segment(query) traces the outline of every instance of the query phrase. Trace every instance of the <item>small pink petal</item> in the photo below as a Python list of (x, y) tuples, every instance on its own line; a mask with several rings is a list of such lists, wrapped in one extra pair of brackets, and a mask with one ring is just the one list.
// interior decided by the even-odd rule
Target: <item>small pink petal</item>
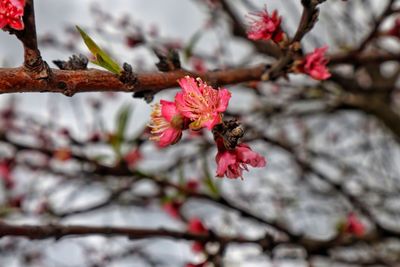
[(236, 156), (228, 151), (225, 151), (221, 153), (219, 151), (216, 157), (217, 167), (217, 177), (223, 177), (224, 175), (227, 171), (229, 166), (236, 163)]
[(166, 146), (174, 144), (179, 141), (182, 135), (182, 131), (172, 128), (167, 128), (160, 137), (159, 144), (160, 147), (166, 147)]
[(161, 113), (164, 118), (169, 122), (171, 122), (173, 117), (178, 114), (179, 114), (176, 108), (176, 106), (174, 102), (164, 100), (160, 100), (161, 108)]
[(217, 110), (218, 112), (222, 112), (226, 111), (227, 107), (228, 107), (229, 101), (231, 97), (231, 93), (226, 89), (220, 89), (218, 92), (219, 101)]
[(201, 94), (199, 87), (195, 79), (191, 77), (187, 76), (185, 76), (185, 77), (178, 80), (178, 82), (184, 93), (190, 93)]

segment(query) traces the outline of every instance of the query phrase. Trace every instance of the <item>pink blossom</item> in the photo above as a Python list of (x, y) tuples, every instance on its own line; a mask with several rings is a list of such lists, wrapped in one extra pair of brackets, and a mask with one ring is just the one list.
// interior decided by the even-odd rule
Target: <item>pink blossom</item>
[(17, 30), (23, 30), (24, 28), (24, 24), (22, 18), (24, 14), (24, 12), (25, 0), (0, 0), (0, 29), (5, 28), (3, 27), (9, 26), (14, 29)]
[(164, 203), (162, 207), (164, 211), (172, 217), (174, 218), (178, 218), (180, 215), (180, 209), (182, 205), (182, 202), (173, 200), (165, 203)]
[(191, 180), (187, 181), (185, 186), (187, 190), (192, 191), (197, 191), (199, 187), (199, 182), (195, 179), (189, 179)]
[(352, 234), (359, 237), (363, 236), (365, 233), (365, 228), (363, 224), (357, 216), (353, 213), (349, 213), (347, 217), (347, 220), (345, 230), (347, 233)]
[(203, 73), (207, 72), (207, 68), (204, 62), (204, 60), (198, 57), (192, 57), (191, 59), (191, 63), (195, 71), (199, 73)]
[(149, 126), (151, 129), (151, 134), (153, 135), (150, 139), (158, 142), (159, 146), (164, 147), (169, 145), (174, 144), (179, 141), (182, 135), (182, 131), (185, 126), (185, 120), (179, 112), (174, 102), (166, 101), (161, 99), (160, 104), (154, 105)]
[(4, 183), (4, 185), (7, 189), (11, 189), (14, 187), (15, 183), (13, 178), (11, 174), (12, 170), (12, 168), (11, 161), (7, 160), (4, 160), (0, 161), (0, 179), (2, 179)]
[(191, 218), (188, 224), (188, 230), (190, 233), (199, 234), (204, 234), (208, 232), (207, 228), (204, 225), (200, 219), (196, 217), (192, 218)]
[(256, 17), (251, 18), (251, 24), (247, 34), (248, 38), (254, 40), (268, 40), (272, 39), (276, 43), (282, 42), (284, 34), (280, 26), (281, 22), (281, 18), (276, 10), (274, 10), (271, 17), (266, 8), (262, 11), (257, 13), (251, 14)]
[(236, 146), (236, 148), (232, 150), (227, 150), (224, 146), (220, 144), (220, 141), (217, 141), (218, 148), (218, 152), (216, 156), (217, 168), (217, 177), (221, 177), (225, 176), (232, 179), (235, 179), (239, 177), (243, 178), (242, 175), (243, 170), (249, 171), (247, 165), (254, 167), (266, 167), (266, 161), (264, 157), (257, 153), (251, 150), (251, 149), (248, 145), (243, 143)]
[(128, 166), (133, 167), (135, 166), (140, 159), (142, 159), (142, 154), (141, 154), (139, 149), (135, 148), (131, 150), (126, 154), (124, 156), (124, 160)]
[(226, 110), (231, 96), (231, 93), (226, 89), (221, 89), (217, 90), (208, 85), (199, 78), (197, 78), (197, 81), (191, 77), (187, 76), (177, 81), (183, 90), (177, 93), (175, 99), (176, 106), (180, 113), (192, 121), (190, 125), (189, 125), (191, 129), (198, 129), (205, 127), (210, 130), (222, 121), (222, 117), (221, 113)]
[(394, 25), (392, 27), (389, 31), (389, 35), (396, 37), (400, 39), (400, 17), (398, 17), (395, 21)]
[(192, 251), (196, 253), (200, 253), (203, 252), (205, 248), (203, 243), (199, 242), (196, 241), (195, 243), (194, 241), (191, 247)]
[[(195, 217), (194, 216), (188, 223), (188, 229), (189, 233), (196, 234), (207, 234), (208, 232), (208, 230), (204, 225), (199, 218)], [(200, 242), (194, 242), (192, 246), (192, 249), (193, 251), (198, 253), (204, 251), (204, 244)]]
[(313, 52), (306, 55), (306, 56), (301, 63), (297, 66), (300, 72), (310, 75), (313, 78), (317, 80), (324, 80), (328, 79), (331, 75), (326, 65), (328, 61), (324, 56), (324, 55), (328, 48), (328, 46), (323, 46), (325, 47), (316, 48)]

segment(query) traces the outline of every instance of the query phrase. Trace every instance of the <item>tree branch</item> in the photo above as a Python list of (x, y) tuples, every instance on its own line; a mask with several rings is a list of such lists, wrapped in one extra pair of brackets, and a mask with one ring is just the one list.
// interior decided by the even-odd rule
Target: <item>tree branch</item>
[(189, 233), (163, 229), (144, 229), (125, 227), (106, 227), (84, 226), (76, 225), (72, 226), (68, 226), (56, 224), (44, 225), (12, 225), (0, 222), (0, 237), (9, 236), (16, 236), (25, 237), (31, 239), (41, 239), (52, 238), (59, 239), (68, 236), (84, 236), (91, 235), (114, 236), (124, 236), (130, 239), (134, 240), (148, 238), (164, 238), (181, 239), (204, 242), (215, 241), (223, 243), (254, 243), (259, 241), (257, 240), (247, 240), (247, 239), (218, 236), (212, 233), (206, 234), (193, 234)]
[(133, 87), (120, 81), (117, 76), (109, 72), (93, 69), (76, 71), (51, 69), (53, 74), (51, 80), (39, 80), (32, 77), (25, 72), (23, 68), (0, 68), (0, 93), (45, 92), (61, 93), (70, 96), (82, 92), (92, 92), (105, 91), (114, 92), (118, 91), (127, 92), (133, 92), (148, 91), (157, 92), (166, 89), (178, 86), (177, 80), (187, 75), (201, 78), (213, 84), (223, 85), (228, 84), (233, 84), (255, 80), (259, 80), (265, 69), (264, 65), (259, 65), (254, 67), (227, 69), (229, 70), (214, 71), (203, 74), (195, 73), (183, 70), (178, 70), (165, 73), (157, 72), (151, 72), (138, 74), (137, 79), (137, 83)]

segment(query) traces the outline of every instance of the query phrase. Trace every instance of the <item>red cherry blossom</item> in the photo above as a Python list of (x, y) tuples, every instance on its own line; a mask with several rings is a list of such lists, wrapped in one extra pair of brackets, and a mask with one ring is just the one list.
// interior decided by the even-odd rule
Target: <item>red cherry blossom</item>
[(396, 37), (400, 39), (400, 17), (398, 17), (395, 21), (393, 26), (392, 27), (389, 31), (388, 34), (392, 36)]
[(198, 181), (194, 179), (189, 179), (191, 180), (187, 181), (186, 186), (185, 186), (188, 190), (193, 191), (197, 191), (198, 187), (199, 187), (199, 183)]
[(196, 72), (200, 73), (204, 73), (207, 72), (207, 68), (204, 62), (204, 60), (198, 57), (192, 57), (191, 60), (191, 64)]
[(281, 22), (281, 18), (276, 10), (273, 11), (271, 16), (268, 12), (266, 8), (262, 11), (257, 13), (250, 14), (254, 16), (250, 18), (251, 20), (250, 22), (251, 24), (247, 34), (248, 38), (254, 40), (272, 40), (277, 43), (281, 42), (283, 40), (284, 34), (280, 26)]
[(345, 231), (350, 234), (360, 237), (364, 235), (365, 233), (365, 227), (358, 217), (353, 213), (349, 213), (347, 217), (347, 223), (346, 221)]
[(24, 28), (24, 24), (22, 18), (24, 14), (24, 12), (25, 0), (0, 0), (0, 29), (4, 28), (4, 27), (8, 26), (16, 30), (23, 30)]
[(154, 105), (152, 114), (151, 115), (151, 121), (149, 125), (151, 129), (151, 134), (153, 135), (150, 139), (158, 142), (159, 146), (164, 147), (169, 145), (174, 144), (179, 141), (182, 135), (182, 131), (185, 126), (185, 118), (181, 115), (176, 106), (174, 102), (166, 101), (161, 99), (160, 104)]
[(190, 220), (188, 224), (188, 230), (190, 233), (199, 234), (203, 234), (208, 232), (208, 230), (204, 225), (200, 219), (196, 217), (195, 217), (191, 219)]
[(183, 90), (177, 93), (175, 99), (176, 106), (180, 113), (192, 121), (190, 125), (189, 125), (191, 129), (198, 129), (205, 127), (210, 130), (222, 121), (221, 113), (226, 110), (231, 96), (231, 93), (226, 89), (221, 89), (217, 90), (208, 85), (199, 78), (197, 78), (197, 81), (191, 77), (187, 76), (177, 81)]
[(300, 72), (310, 75), (313, 79), (320, 80), (324, 80), (328, 79), (331, 75), (326, 65), (328, 61), (324, 56), (324, 55), (328, 48), (328, 46), (324, 46), (324, 47), (317, 48), (311, 53), (307, 54), (305, 58), (303, 60), (297, 67)]
[(164, 203), (162, 207), (166, 213), (168, 213), (171, 217), (176, 218), (178, 218), (180, 215), (180, 211), (179, 211), (182, 205), (182, 202), (176, 201), (172, 200), (174, 201), (171, 201)]
[(217, 140), (218, 152), (216, 156), (217, 168), (217, 177), (223, 177), (225, 176), (232, 179), (235, 179), (239, 177), (243, 178), (242, 176), (243, 170), (249, 171), (247, 165), (254, 167), (266, 167), (266, 161), (264, 157), (257, 153), (251, 150), (251, 149), (248, 145), (244, 143), (237, 145), (235, 149), (231, 150), (226, 149), (221, 140)]
[(15, 183), (13, 178), (11, 174), (12, 170), (11, 162), (8, 160), (4, 160), (0, 162), (0, 179), (3, 180), (4, 185), (7, 189), (11, 189), (14, 187)]
[[(204, 225), (199, 218), (195, 217), (191, 219), (188, 224), (188, 229), (189, 233), (198, 234), (204, 234), (208, 233), (208, 230)], [(204, 251), (204, 244), (200, 242), (194, 242), (192, 246), (192, 249), (193, 251), (198, 253)]]
[(134, 167), (141, 158), (142, 160), (142, 156), (141, 151), (136, 148), (135, 148), (130, 151), (124, 156), (124, 160), (129, 167)]

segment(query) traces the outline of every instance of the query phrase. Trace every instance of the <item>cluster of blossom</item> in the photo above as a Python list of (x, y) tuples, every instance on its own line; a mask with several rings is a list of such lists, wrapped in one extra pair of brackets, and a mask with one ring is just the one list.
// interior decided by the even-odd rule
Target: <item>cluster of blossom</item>
[(0, 0), (0, 29), (1, 29), (8, 26), (16, 30), (23, 30), (24, 28), (24, 24), (22, 19), (24, 12), (25, 0)]
[[(226, 88), (215, 89), (204, 82), (199, 78), (195, 79), (191, 77), (187, 76), (178, 80), (178, 82), (182, 90), (176, 94), (174, 102), (161, 100), (159, 104), (154, 105), (149, 126), (152, 134), (151, 140), (157, 141), (160, 147), (165, 147), (176, 143), (181, 139), (183, 131), (189, 129), (195, 131), (203, 129), (213, 130), (215, 126), (223, 124), (222, 117), (228, 106), (229, 101), (231, 97), (231, 93)], [(217, 172), (218, 177), (226, 176), (230, 178), (235, 178), (242, 177), (243, 170), (247, 170), (247, 165), (255, 167), (264, 167), (266, 163), (264, 157), (252, 151), (248, 145), (244, 144), (240, 144), (233, 149), (226, 148), (221, 138), (216, 139), (218, 150), (216, 160), (218, 165)]]
[[(186, 221), (184, 217), (183, 217), (181, 213), (181, 209), (186, 199), (184, 198), (179, 199), (176, 195), (175, 197), (165, 202), (162, 206), (164, 211), (174, 219), (180, 219), (186, 222), (187, 232), (193, 234), (208, 234), (209, 230), (198, 217), (193, 217)], [(200, 185), (196, 179), (189, 179), (183, 187), (186, 190), (190, 192), (197, 192)], [(191, 248), (194, 253), (205, 253), (205, 243), (197, 241), (193, 241)], [(188, 263), (184, 266), (189, 267), (202, 267), (206, 266), (207, 262), (208, 261), (204, 261), (199, 263)]]
[[(282, 19), (276, 10), (273, 11), (272, 15), (269, 14), (266, 8), (262, 11), (257, 13), (253, 13), (250, 22), (250, 27), (248, 31), (248, 38), (252, 40), (262, 40), (266, 41), (271, 40), (277, 44), (284, 43), (287, 39), (286, 35), (281, 28), (281, 23)], [(323, 56), (328, 48), (328, 46), (315, 49), (313, 52), (306, 55), (303, 60), (294, 63), (293, 71), (306, 74), (317, 80), (323, 80), (328, 79), (331, 75), (326, 66), (328, 60)]]
[[(189, 220), (187, 228), (188, 232), (192, 234), (208, 234), (209, 230), (208, 229), (202, 222), (199, 218), (195, 217), (194, 217)], [(192, 245), (192, 251), (196, 253), (200, 253), (204, 251), (205, 249), (204, 244), (200, 242), (195, 241)], [(187, 263), (185, 267), (205, 267), (207, 264), (207, 260), (204, 261), (199, 263)]]
[(351, 212), (347, 215), (346, 221), (344, 224), (343, 229), (345, 233), (357, 236), (357, 237), (361, 237), (364, 236), (365, 232), (366, 232), (364, 224), (363, 224), (355, 213)]
[(399, 38), (400, 40), (400, 17), (397, 17), (392, 27), (388, 32), (389, 35), (395, 37)]

